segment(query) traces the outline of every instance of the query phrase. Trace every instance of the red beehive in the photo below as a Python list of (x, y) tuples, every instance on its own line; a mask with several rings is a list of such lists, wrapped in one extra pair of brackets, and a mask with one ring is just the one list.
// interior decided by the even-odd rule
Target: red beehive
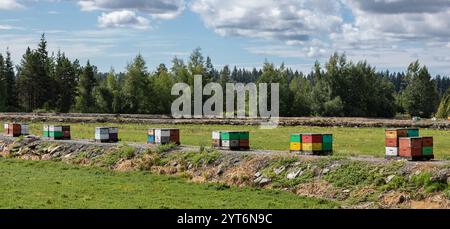
[(413, 148), (407, 147), (409, 148), (400, 148), (399, 156), (402, 157), (418, 157), (422, 156), (422, 148)]
[(323, 142), (323, 138), (321, 134), (302, 134), (302, 143), (321, 143)]
[(423, 137), (422, 140), (422, 146), (425, 147), (432, 147), (434, 146), (433, 137)]
[(172, 143), (176, 143), (174, 144), (180, 145), (180, 133), (179, 129), (171, 129), (170, 132), (170, 142)]
[(422, 148), (422, 138), (400, 138), (399, 142), (400, 148)]
[(17, 137), (21, 136), (21, 125), (19, 124), (9, 124), (8, 129), (9, 127), (8, 133), (9, 131), (8, 135), (15, 137)]
[(398, 139), (396, 138), (387, 138), (386, 141), (386, 147), (397, 147), (399, 146)]
[(400, 138), (399, 142), (400, 148), (399, 152), (399, 156), (404, 157), (418, 157), (422, 156), (422, 138)]

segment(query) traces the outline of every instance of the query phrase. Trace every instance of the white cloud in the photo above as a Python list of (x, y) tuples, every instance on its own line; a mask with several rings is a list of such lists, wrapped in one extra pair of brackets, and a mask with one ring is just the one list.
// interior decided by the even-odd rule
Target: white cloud
[(24, 8), (24, 6), (16, 1), (17, 0), (0, 0), (0, 10), (13, 10), (20, 9)]
[(10, 25), (6, 25), (8, 24), (4, 25), (0, 24), (0, 30), (23, 30), (23, 28), (21, 27), (14, 26)]
[(185, 5), (184, 0), (126, 0), (128, 1), (120, 0), (82, 0), (77, 2), (83, 11), (101, 10), (106, 11), (130, 10), (132, 11), (141, 12), (150, 15), (154, 18), (165, 19), (172, 19), (179, 15), (184, 11)]
[(191, 10), (199, 14), (207, 27), (212, 29), (217, 33), (224, 36), (242, 36), (281, 40), (290, 44), (305, 41), (320, 35), (338, 31), (343, 21), (340, 15), (340, 2), (333, 0), (250, 0), (245, 1), (237, 0), (230, 0), (226, 1), (216, 0), (193, 0), (190, 5)]
[(149, 20), (143, 17), (138, 16), (135, 12), (127, 10), (123, 10), (119, 11), (115, 11), (110, 13), (102, 13), (102, 15), (98, 17), (98, 23), (100, 27), (105, 28), (115, 28), (130, 27), (138, 29), (148, 29), (150, 25), (150, 24)]

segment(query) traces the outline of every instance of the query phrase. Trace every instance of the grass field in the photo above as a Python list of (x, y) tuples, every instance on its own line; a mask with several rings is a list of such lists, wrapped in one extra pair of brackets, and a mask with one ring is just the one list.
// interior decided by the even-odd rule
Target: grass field
[[(384, 128), (346, 128), (336, 127), (332, 128), (310, 127), (282, 127), (272, 130), (263, 130), (256, 126), (229, 126), (207, 125), (169, 125), (171, 127), (180, 128), (182, 144), (198, 146), (202, 145), (209, 146), (211, 142), (211, 131), (218, 130), (248, 130), (251, 134), (251, 147), (255, 149), (278, 150), (289, 150), (289, 137), (291, 133), (333, 133), (335, 141), (334, 147), (336, 155), (350, 156), (361, 155), (365, 155), (383, 157), (385, 149), (385, 137)], [(72, 128), (72, 135), (74, 139), (94, 139), (94, 128), (97, 126), (117, 126), (120, 128), (119, 133), (120, 138), (125, 142), (138, 142), (145, 143), (146, 137), (147, 129), (151, 127), (170, 127), (165, 125), (153, 125), (125, 124), (70, 124)], [(450, 131), (446, 130), (435, 130), (421, 129), (421, 136), (433, 136), (435, 141), (435, 156), (439, 159), (450, 159)], [(31, 125), (31, 133), (37, 135), (42, 135), (42, 123), (35, 123)]]
[(286, 192), (265, 190), (258, 190), (247, 188), (237, 188), (220, 185), (187, 183), (184, 179), (141, 172), (125, 173), (118, 173), (97, 168), (80, 167), (54, 162), (43, 162), (23, 161), (7, 159), (0, 159), (0, 208), (29, 208), (52, 209), (69, 208), (73, 209), (86, 208), (104, 209), (117, 208), (134, 208), (158, 209), (165, 208), (186, 209), (223, 208), (242, 209), (291, 208), (295, 209), (302, 208), (334, 208), (339, 207), (335, 202), (297, 196)]

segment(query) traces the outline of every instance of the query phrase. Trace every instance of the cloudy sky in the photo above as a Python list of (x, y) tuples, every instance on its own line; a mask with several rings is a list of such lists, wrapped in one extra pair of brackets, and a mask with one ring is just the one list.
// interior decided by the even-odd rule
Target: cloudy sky
[(27, 46), (35, 47), (41, 33), (46, 32), (51, 51), (64, 50), (71, 58), (77, 58), (84, 62), (89, 59), (105, 72), (112, 67), (119, 71), (123, 70), (127, 63), (139, 52), (143, 54), (152, 70), (160, 63), (169, 63), (174, 56), (186, 58), (194, 48), (201, 47), (204, 54), (211, 56), (217, 68), (227, 64), (243, 67), (259, 67), (266, 59), (277, 64), (284, 62), (292, 68), (309, 72), (315, 60), (324, 61), (335, 51), (344, 52), (354, 61), (366, 59), (380, 70), (389, 69), (393, 71), (404, 70), (411, 61), (419, 59), (431, 69), (432, 73), (450, 75), (450, 0), (245, 0), (126, 0), (0, 0), (0, 51), (4, 52), (8, 46), (17, 64)]

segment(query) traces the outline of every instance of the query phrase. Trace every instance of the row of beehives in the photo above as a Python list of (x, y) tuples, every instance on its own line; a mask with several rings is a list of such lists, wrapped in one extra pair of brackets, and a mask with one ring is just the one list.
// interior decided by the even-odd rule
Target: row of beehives
[[(432, 137), (419, 137), (419, 129), (388, 129), (386, 132), (386, 158), (404, 158), (410, 160), (429, 160), (434, 158), (434, 145)], [(303, 153), (313, 155), (331, 155), (333, 152), (333, 136), (330, 134), (292, 134), (290, 138), (290, 152)], [(250, 150), (250, 133), (247, 131), (214, 131), (212, 134), (212, 146), (215, 148), (233, 150)], [(147, 144), (181, 144), (180, 137), (180, 130), (171, 128), (153, 128), (148, 130), (147, 139)], [(43, 130), (43, 136), (49, 138), (57, 140), (67, 140), (71, 139), (70, 126), (44, 125)], [(116, 127), (97, 127), (95, 130), (95, 140), (99, 142), (112, 143), (119, 141), (119, 129)], [(26, 124), (8, 123), (4, 124), (5, 134), (11, 136), (16, 137), (29, 134), (29, 126)]]
[(4, 131), (5, 135), (14, 137), (18, 137), (24, 135), (29, 135), (29, 125), (27, 124), (8, 123), (7, 123), (5, 123), (4, 126)]
[(420, 137), (419, 129), (413, 128), (407, 129), (390, 129), (386, 130), (386, 158), (404, 158), (417, 161), (420, 160), (429, 160), (434, 159), (434, 144), (433, 137)]

